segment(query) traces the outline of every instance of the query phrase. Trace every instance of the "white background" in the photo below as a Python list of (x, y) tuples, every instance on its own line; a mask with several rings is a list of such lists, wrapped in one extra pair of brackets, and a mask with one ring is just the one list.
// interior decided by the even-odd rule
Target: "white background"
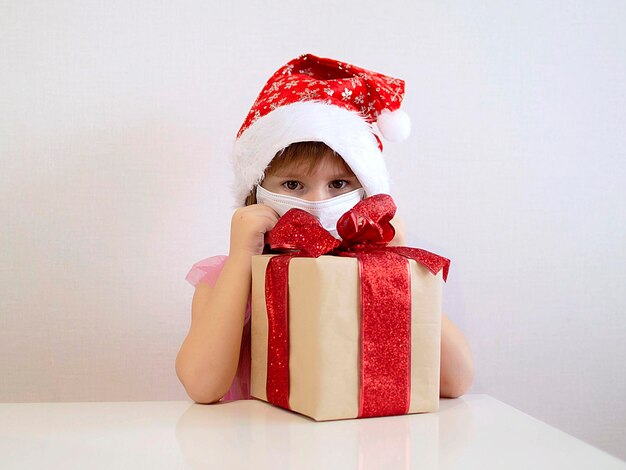
[(626, 89), (626, 3), (620, 1), (428, 2), (405, 1), (285, 2), (273, 9), (265, 2), (69, 2), (3, 1), (0, 7), (0, 401), (73, 401), (186, 399), (174, 372), (174, 358), (188, 326), (193, 288), (183, 280), (191, 263), (228, 250), (232, 176), (227, 157), (235, 134), (266, 79), (288, 60), (304, 52), (335, 58), (407, 80), (405, 108), (412, 118), (414, 132), (404, 144), (385, 144), (396, 202), (409, 230), (409, 242), (453, 259), (444, 308), (469, 338), (478, 372), (471, 392), (489, 394), (626, 460), (626, 382), (623, 363), (626, 356), (626, 297), (622, 289), (626, 271), (625, 151)]

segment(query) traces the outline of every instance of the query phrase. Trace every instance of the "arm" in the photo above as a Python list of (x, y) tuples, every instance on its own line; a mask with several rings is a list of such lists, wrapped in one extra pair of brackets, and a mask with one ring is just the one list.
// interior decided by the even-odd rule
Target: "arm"
[(469, 346), (463, 334), (453, 322), (443, 312), (442, 319), (441, 354), (440, 387), (440, 397), (456, 398), (466, 393), (472, 384), (474, 375), (474, 366)]
[(251, 257), (262, 252), (264, 233), (273, 227), (278, 219), (277, 214), (267, 206), (254, 205), (236, 210), (231, 223), (231, 244), (229, 256), (213, 289), (205, 284), (197, 284), (192, 303), (192, 316), (190, 329), (178, 353), (176, 360), (176, 374), (192, 400), (202, 403), (211, 403), (220, 400), (230, 387), (235, 376), (237, 369), (246, 309), (251, 287)]
[[(453, 322), (443, 312), (442, 319), (440, 386), (440, 393), (441, 397), (455, 398), (465, 394), (472, 384), (474, 375), (474, 367), (469, 346), (463, 334)], [(390, 221), (397, 233), (388, 246), (406, 246), (406, 233), (405, 226), (402, 220), (396, 217)]]
[(236, 373), (239, 357), (239, 353), (247, 303), (248, 285), (251, 281), (250, 259), (229, 256), (214, 287), (201, 283), (197, 285), (192, 302), (192, 316), (190, 329), (180, 349), (176, 359), (176, 374), (192, 400), (202, 403), (209, 403), (217, 401), (228, 391)]

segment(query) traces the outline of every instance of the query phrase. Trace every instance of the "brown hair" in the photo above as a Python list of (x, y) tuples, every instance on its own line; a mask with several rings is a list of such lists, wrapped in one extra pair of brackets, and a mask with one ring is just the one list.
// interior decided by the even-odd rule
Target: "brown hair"
[[(303, 165), (307, 175), (313, 173), (320, 162), (323, 158), (329, 155), (335, 158), (343, 167), (346, 172), (353, 174), (353, 172), (338, 153), (324, 143), (315, 141), (307, 141), (294, 143), (278, 152), (265, 170), (265, 175), (273, 175), (285, 168), (295, 165)], [(245, 200), (245, 206), (256, 204), (256, 189), (257, 185), (255, 185)]]

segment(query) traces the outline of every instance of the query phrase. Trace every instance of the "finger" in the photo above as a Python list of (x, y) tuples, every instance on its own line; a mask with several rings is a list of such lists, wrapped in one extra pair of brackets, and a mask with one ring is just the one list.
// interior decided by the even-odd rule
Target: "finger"
[(266, 208), (261, 211), (259, 211), (259, 215), (263, 215), (271, 217), (273, 220), (277, 221), (280, 217), (276, 211), (270, 207), (269, 206), (265, 206), (265, 207)]
[(277, 215), (278, 216), (277, 212), (271, 207), (263, 204), (257, 204), (259, 210), (263, 210), (264, 211), (273, 213)]
[(270, 214), (263, 214), (265, 215), (260, 215), (259, 217), (262, 221), (263, 227), (265, 231), (271, 230), (276, 224), (277, 223), (279, 218)]

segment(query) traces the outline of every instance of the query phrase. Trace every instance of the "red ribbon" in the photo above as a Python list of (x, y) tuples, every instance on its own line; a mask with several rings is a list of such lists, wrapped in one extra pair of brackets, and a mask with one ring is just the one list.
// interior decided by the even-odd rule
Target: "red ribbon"
[(338, 220), (337, 229), (343, 241), (339, 241), (323, 228), (315, 217), (300, 209), (292, 209), (283, 215), (268, 236), (270, 248), (283, 253), (270, 259), (266, 271), (265, 291), (268, 321), (268, 364), (266, 390), (268, 401), (289, 410), (289, 316), (288, 277), (289, 263), (293, 257), (318, 257), (325, 254), (358, 258), (361, 283), (360, 370), (359, 417), (383, 416), (407, 414), (410, 404), (411, 304), (409, 258), (415, 260), (436, 274), (443, 269), (443, 280), (447, 279), (450, 260), (418, 248), (386, 246), (396, 234), (390, 222), (397, 209), (390, 195), (380, 194), (362, 200)]

